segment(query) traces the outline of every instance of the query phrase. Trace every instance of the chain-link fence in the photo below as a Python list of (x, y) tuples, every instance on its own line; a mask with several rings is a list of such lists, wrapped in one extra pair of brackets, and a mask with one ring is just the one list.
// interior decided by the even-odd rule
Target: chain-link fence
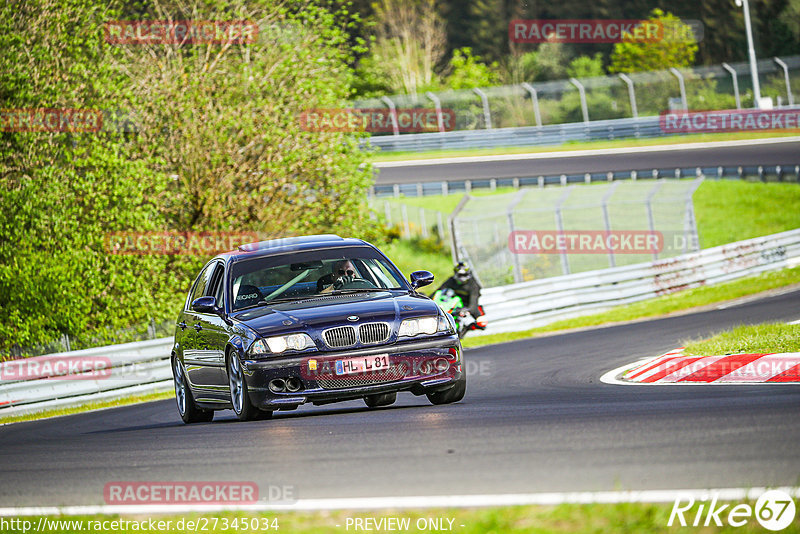
[[(352, 103), (355, 108), (441, 109), (454, 111), (454, 125), (440, 121), (441, 131), (537, 126), (657, 115), (665, 111), (677, 109), (712, 110), (747, 108), (754, 106), (752, 83), (748, 62), (700, 68), (658, 71), (590, 78), (565, 80), (407, 95), (396, 95), (375, 99), (358, 100)], [(762, 97), (771, 97), (776, 107), (800, 104), (800, 55), (791, 57), (763, 59), (758, 62)]]
[(531, 188), (512, 193), (478, 197), (466, 196), (452, 216), (454, 243), (460, 259), (469, 261), (485, 288), (565, 274), (576, 273), (673, 257), (700, 249), (691, 197), (703, 178), (697, 178), (566, 186), (559, 188)]

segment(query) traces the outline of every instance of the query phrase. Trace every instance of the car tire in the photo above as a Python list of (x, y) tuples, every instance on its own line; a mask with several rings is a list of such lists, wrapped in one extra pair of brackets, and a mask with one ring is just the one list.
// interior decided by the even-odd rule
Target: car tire
[(454, 403), (462, 400), (465, 395), (466, 389), (466, 378), (462, 378), (456, 382), (454, 386), (443, 391), (436, 391), (425, 394), (430, 402), (435, 405), (440, 405)]
[(239, 359), (235, 353), (229, 353), (227, 359), (226, 365), (231, 397), (231, 406), (237, 417), (241, 421), (248, 421), (257, 419), (267, 412), (263, 412), (253, 405), (250, 399), (246, 380), (243, 373)]
[(208, 422), (212, 421), (214, 414), (214, 410), (202, 410), (196, 406), (191, 389), (188, 383), (183, 365), (181, 361), (176, 357), (172, 357), (172, 367), (176, 396), (176, 402), (179, 414), (184, 423), (188, 424), (200, 422)]
[(389, 406), (395, 402), (397, 397), (397, 392), (390, 392), (387, 393), (371, 395), (364, 397), (365, 404), (369, 407), (373, 408), (385, 406)]

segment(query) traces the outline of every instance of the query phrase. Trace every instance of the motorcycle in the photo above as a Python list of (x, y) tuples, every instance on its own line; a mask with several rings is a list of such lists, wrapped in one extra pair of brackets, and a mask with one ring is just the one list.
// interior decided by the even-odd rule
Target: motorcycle
[(464, 337), (469, 330), (485, 330), (487, 325), (482, 305), (478, 307), (480, 314), (477, 318), (473, 316), (469, 309), (465, 308), (462, 298), (451, 289), (439, 290), (435, 292), (431, 299), (452, 316), (455, 322), (458, 335), (460, 339)]

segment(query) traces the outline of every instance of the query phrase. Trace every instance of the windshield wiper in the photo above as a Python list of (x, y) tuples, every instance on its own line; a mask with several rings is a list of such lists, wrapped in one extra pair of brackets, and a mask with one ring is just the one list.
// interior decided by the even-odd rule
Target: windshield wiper
[(266, 306), (275, 303), (287, 302), (301, 300), (303, 300), (295, 297), (287, 297), (285, 298), (278, 298), (267, 301), (265, 300), (261, 300), (256, 303), (236, 309), (236, 312), (252, 308)]
[[(324, 295), (332, 295), (352, 293), (365, 292), (381, 292), (388, 291), (391, 289), (385, 288), (353, 288), (349, 289), (344, 289), (334, 290)], [(395, 289), (400, 289), (398, 288), (392, 288)]]

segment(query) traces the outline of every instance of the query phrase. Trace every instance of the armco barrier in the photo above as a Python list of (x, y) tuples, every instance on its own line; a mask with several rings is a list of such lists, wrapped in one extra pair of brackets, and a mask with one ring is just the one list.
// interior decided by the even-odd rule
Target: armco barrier
[[(0, 416), (32, 413), (46, 409), (80, 404), (91, 401), (169, 390), (172, 386), (169, 358), (173, 342), (173, 337), (94, 348), (2, 362), (0, 366)], [(82, 367), (76, 373), (74, 367)]]
[(481, 303), (484, 307), (489, 327), (484, 333), (495, 333), (523, 330), (543, 325), (553, 321), (601, 311), (610, 307), (668, 294), (683, 289), (715, 284), (768, 271), (800, 265), (800, 229), (728, 244), (660, 261), (563, 276), (486, 289), (482, 292)]
[(488, 148), (522, 146), (536, 146), (557, 145), (572, 141), (611, 140), (615, 139), (660, 137), (668, 135), (661, 130), (658, 116), (594, 121), (587, 123), (570, 123), (541, 126), (472, 130), (461, 130), (446, 132), (405, 134), (397, 136), (373, 136), (368, 139), (372, 147), (380, 147), (383, 152), (409, 152), (439, 150)]

